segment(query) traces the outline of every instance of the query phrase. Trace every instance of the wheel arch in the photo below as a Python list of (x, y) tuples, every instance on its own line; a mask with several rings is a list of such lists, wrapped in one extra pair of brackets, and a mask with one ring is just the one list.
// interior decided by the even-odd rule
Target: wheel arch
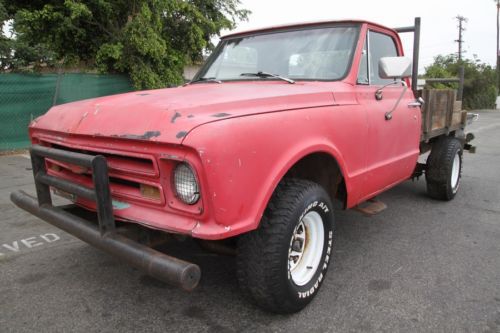
[(323, 187), (333, 201), (335, 200), (339, 200), (344, 208), (346, 207), (348, 193), (345, 178), (340, 166), (335, 157), (328, 153), (324, 152), (314, 152), (302, 157), (302, 158), (295, 162), (293, 166), (286, 172), (283, 178), (296, 178), (313, 181)]
[[(342, 203), (344, 210), (347, 205), (350, 188), (350, 184), (345, 164), (341, 154), (333, 147), (329, 145), (320, 145), (302, 149), (294, 154), (292, 158), (287, 161), (273, 178), (272, 184), (267, 191), (261, 213), (263, 213), (278, 185), (284, 178), (298, 178), (313, 181), (321, 185), (330, 196), (332, 200), (339, 199)], [(319, 167), (320, 173), (316, 175), (314, 168)]]

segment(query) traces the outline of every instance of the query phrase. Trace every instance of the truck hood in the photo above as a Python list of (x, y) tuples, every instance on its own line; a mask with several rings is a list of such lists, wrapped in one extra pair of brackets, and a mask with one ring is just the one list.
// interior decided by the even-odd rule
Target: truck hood
[(184, 137), (194, 128), (207, 123), (235, 117), (294, 109), (326, 106), (335, 104), (333, 93), (323, 85), (315, 84), (311, 82), (299, 82), (292, 84), (281, 82), (255, 82), (193, 84), (183, 87), (127, 93), (65, 104), (53, 107), (44, 115), (33, 122), (30, 127), (34, 132), (38, 129), (78, 135), (104, 136), (138, 140), (146, 140), (170, 143), (181, 143)]

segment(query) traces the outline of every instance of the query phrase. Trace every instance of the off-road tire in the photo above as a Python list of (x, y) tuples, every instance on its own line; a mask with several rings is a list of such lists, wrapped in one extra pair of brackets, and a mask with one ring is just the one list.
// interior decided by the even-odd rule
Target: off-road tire
[[(459, 140), (452, 137), (442, 137), (435, 143), (434, 143), (430, 154), (427, 160), (426, 172), (427, 192), (429, 196), (435, 199), (448, 201), (453, 199), (458, 191), (460, 185), (462, 169), (462, 159), (463, 149)], [(454, 167), (458, 169), (458, 179), (453, 176), (454, 165), (458, 161), (459, 165)]]
[[(314, 182), (297, 179), (285, 179), (278, 186), (269, 203), (258, 229), (241, 236), (238, 242), (237, 269), (238, 280), (242, 291), (258, 305), (266, 310), (277, 313), (292, 313), (303, 309), (316, 295), (324, 279), (329, 265), (332, 248), (334, 229), (334, 223), (333, 206), (328, 195), (323, 188)], [(311, 278), (304, 284), (300, 286), (295, 283), (291, 273), (289, 260), (292, 236), (296, 235), (298, 227), (307, 215), (312, 216), (322, 216), (315, 221), (322, 221), (323, 231), (318, 234), (324, 235), (321, 258)]]

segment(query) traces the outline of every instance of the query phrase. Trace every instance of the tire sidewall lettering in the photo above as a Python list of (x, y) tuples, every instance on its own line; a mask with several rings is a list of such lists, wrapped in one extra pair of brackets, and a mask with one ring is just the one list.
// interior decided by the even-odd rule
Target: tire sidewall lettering
[(325, 220), (332, 218), (332, 210), (327, 202), (320, 199), (310, 202), (300, 215), (296, 224), (298, 225), (306, 214), (311, 211), (316, 211), (322, 217), (325, 233), (325, 242), (323, 249), (322, 258), (316, 272), (311, 280), (305, 286), (299, 286), (294, 283), (289, 269), (287, 269), (287, 277), (290, 285), (295, 291), (298, 299), (306, 299), (313, 296), (319, 288), (323, 280), (331, 258), (333, 242), (333, 226), (328, 226), (331, 224), (325, 222)]

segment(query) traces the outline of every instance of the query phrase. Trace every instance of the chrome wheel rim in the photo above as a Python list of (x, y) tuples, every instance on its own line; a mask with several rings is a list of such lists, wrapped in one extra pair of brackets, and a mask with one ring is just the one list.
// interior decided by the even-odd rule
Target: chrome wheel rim
[(454, 190), (458, 187), (459, 178), (460, 170), (460, 157), (458, 153), (459, 152), (457, 152), (454, 158), (453, 163), (451, 177), (451, 185)]
[(299, 286), (306, 285), (313, 277), (319, 266), (323, 252), (324, 242), (324, 230), (323, 221), (320, 215), (316, 212), (310, 210), (302, 219), (295, 229), (290, 242), (289, 253), (289, 272), (294, 283)]

